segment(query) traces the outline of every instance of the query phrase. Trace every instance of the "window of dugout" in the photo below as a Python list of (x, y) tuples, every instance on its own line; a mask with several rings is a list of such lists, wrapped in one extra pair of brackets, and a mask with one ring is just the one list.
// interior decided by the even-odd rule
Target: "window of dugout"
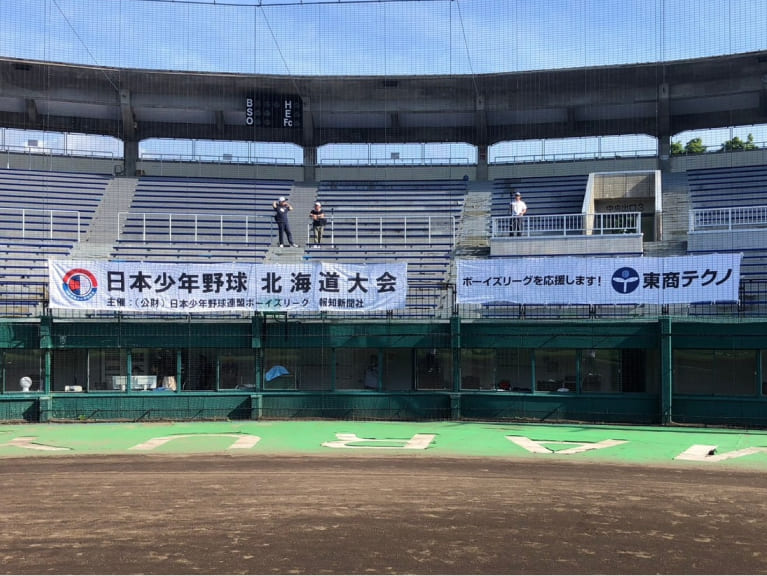
[[(759, 372), (758, 366), (759, 356), (758, 350), (683, 349), (674, 349), (673, 354), (673, 390), (675, 394), (699, 395), (753, 396), (758, 395), (760, 386), (757, 376)], [(764, 390), (764, 384), (760, 385)]]
[(376, 349), (372, 348), (346, 348), (333, 350), (333, 362), (335, 390), (401, 391), (410, 390), (444, 390), (452, 387), (452, 354), (449, 349), (431, 348), (427, 349), (395, 348)]
[[(92, 349), (54, 350), (52, 356), (52, 375), (51, 386), (53, 392), (112, 392), (137, 391), (159, 391), (237, 389), (254, 388), (256, 379), (254, 351), (250, 349), (186, 349), (138, 348), (130, 351), (113, 349)], [(129, 369), (131, 378), (127, 377)]]
[(327, 348), (288, 349), (271, 348), (263, 350), (262, 390), (330, 390), (332, 386), (332, 350)]
[(461, 388), (465, 390), (506, 390), (514, 392), (574, 393), (579, 391), (585, 393), (657, 393), (659, 389), (659, 368), (657, 351), (639, 349), (465, 349), (461, 353)]
[(127, 351), (115, 349), (67, 349), (67, 350), (53, 350), (51, 365), (51, 391), (56, 392), (117, 391), (124, 390), (127, 384)]
[(155, 351), (155, 361), (158, 375), (166, 388), (169, 375), (178, 375), (182, 391), (252, 390), (256, 388), (256, 353), (253, 349), (241, 348), (192, 348), (188, 349)]
[(408, 390), (414, 389), (413, 356), (413, 349), (398, 349), (339, 349), (335, 350), (336, 360), (336, 388), (341, 390), (348, 389), (362, 389), (370, 391), (385, 391)]
[(0, 351), (0, 358), (2, 385), (2, 392), (40, 392), (44, 390), (44, 373), (43, 356), (40, 350), (30, 349), (8, 349)]

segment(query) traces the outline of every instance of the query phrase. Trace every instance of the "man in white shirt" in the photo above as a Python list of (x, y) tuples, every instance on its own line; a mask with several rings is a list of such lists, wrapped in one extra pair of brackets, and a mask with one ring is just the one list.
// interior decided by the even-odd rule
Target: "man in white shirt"
[(521, 193), (517, 191), (514, 195), (514, 199), (510, 204), (511, 219), (510, 220), (510, 236), (521, 236), (523, 227), (523, 217), (527, 211), (527, 207), (525, 203), (522, 199)]

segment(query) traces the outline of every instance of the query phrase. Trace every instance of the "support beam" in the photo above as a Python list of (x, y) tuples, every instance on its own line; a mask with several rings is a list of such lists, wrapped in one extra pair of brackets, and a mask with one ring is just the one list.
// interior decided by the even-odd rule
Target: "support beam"
[(25, 99), (26, 107), (26, 112), (28, 121), (33, 125), (37, 123), (39, 119), (39, 115), (35, 99)]
[(478, 148), (476, 179), (481, 180), (486, 180), (488, 176), (488, 162), (487, 155), (489, 143), (488, 142), (488, 131), (487, 112), (485, 106), (485, 100), (483, 96), (477, 95), (475, 99), (475, 122), (476, 126), (475, 143)]
[(460, 392), (462, 379), (461, 366), (461, 316), (455, 315), (450, 317), (451, 340), (453, 392)]
[[(123, 137), (127, 140), (134, 140), (135, 138), (137, 126), (131, 103), (131, 98), (130, 91), (123, 88), (120, 92), (120, 101), (121, 115), (123, 127)], [(127, 165), (126, 167), (126, 174), (127, 172)]]
[(123, 141), (124, 155), (124, 160), (123, 175), (129, 177), (136, 177), (137, 164), (139, 155), (139, 142), (136, 140), (126, 140)]
[(660, 170), (666, 170), (670, 168), (670, 149), (672, 132), (671, 121), (670, 96), (670, 91), (669, 84), (665, 82), (658, 85), (657, 130), (658, 145), (660, 165)]
[(662, 424), (667, 425), (671, 424), (673, 420), (672, 412), (673, 378), (672, 339), (672, 325), (670, 317), (663, 317), (659, 319), (660, 329), (660, 359), (661, 379), (660, 384), (661, 406), (661, 414)]
[(306, 146), (304, 150), (303, 162), (304, 166), (304, 175), (303, 177), (305, 182), (316, 182), (316, 176), (317, 154), (317, 148), (313, 146)]
[(314, 125), (312, 113), (311, 101), (308, 96), (302, 96), (302, 103), (303, 125), (302, 132), (303, 136), (304, 156), (303, 160), (304, 168), (304, 173), (303, 178), (305, 182), (316, 182), (317, 149), (314, 138)]

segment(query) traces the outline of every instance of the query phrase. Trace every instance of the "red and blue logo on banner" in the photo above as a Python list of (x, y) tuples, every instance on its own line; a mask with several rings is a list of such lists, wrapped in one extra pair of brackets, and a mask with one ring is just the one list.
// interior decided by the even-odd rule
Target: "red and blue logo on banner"
[(98, 283), (94, 274), (88, 270), (79, 268), (68, 271), (63, 278), (62, 283), (64, 293), (70, 298), (79, 301), (87, 301), (94, 297), (97, 291)]

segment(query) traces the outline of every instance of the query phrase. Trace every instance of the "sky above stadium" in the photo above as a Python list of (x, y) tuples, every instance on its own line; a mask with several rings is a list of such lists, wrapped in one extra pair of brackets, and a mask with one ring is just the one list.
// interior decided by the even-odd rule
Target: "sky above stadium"
[[(481, 74), (664, 61), (767, 50), (767, 0), (244, 0), (0, 0), (0, 56), (113, 67), (297, 76), (308, 75), (340, 75)], [(578, 141), (545, 146), (539, 142), (519, 143), (513, 155), (580, 152), (588, 144)], [(600, 149), (634, 150), (654, 147), (653, 139), (639, 137), (599, 140)], [(465, 157), (468, 152), (431, 144), (428, 154), (416, 144), (402, 155)], [(200, 154), (204, 143), (186, 143), (184, 153)], [(732, 135), (718, 131), (709, 142), (718, 144)], [(767, 131), (753, 129), (758, 142), (767, 141)], [(386, 147), (373, 153), (388, 157), (390, 152)]]
[(767, 1), (757, 0), (319, 0), (1, 0), (0, 5), (0, 55), (103, 66), (244, 73), (318, 75), (474, 74), (671, 60), (767, 49)]

